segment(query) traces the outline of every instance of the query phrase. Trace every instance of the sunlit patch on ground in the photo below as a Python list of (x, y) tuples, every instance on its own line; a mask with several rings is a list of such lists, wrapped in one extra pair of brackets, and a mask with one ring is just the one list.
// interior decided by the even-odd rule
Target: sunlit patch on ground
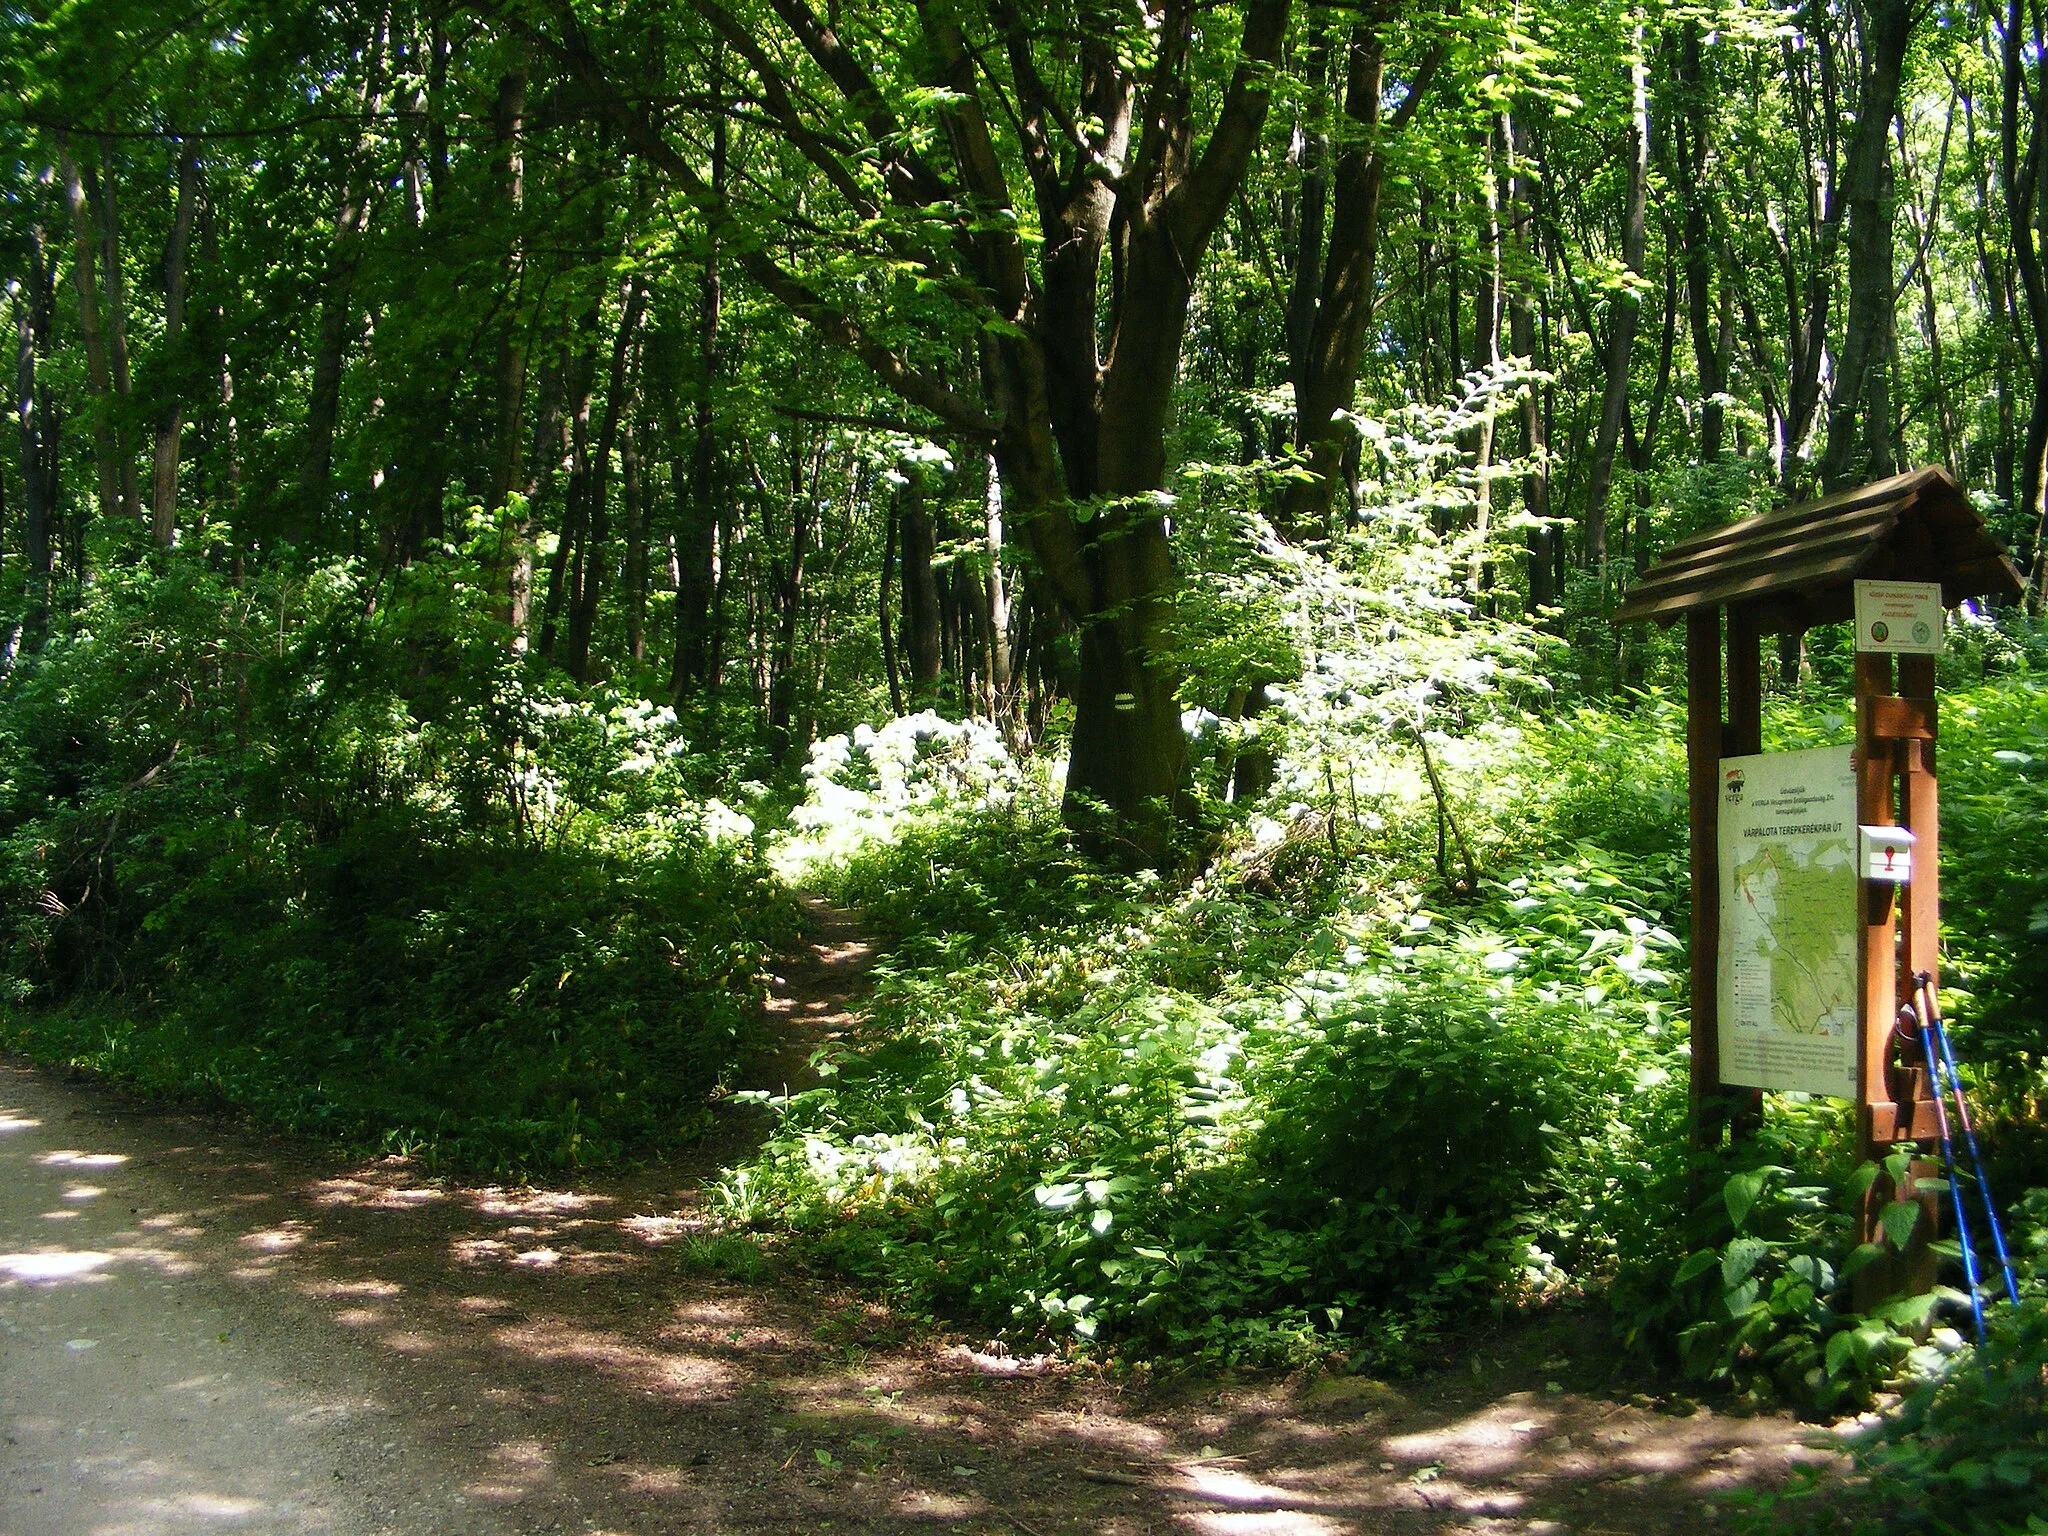
[(1184, 1512), (1177, 1518), (1190, 1529), (1220, 1536), (1337, 1536), (1351, 1530), (1350, 1526), (1319, 1515), (1289, 1510), (1252, 1512), (1236, 1511), (1219, 1512), (1213, 1511)]
[(726, 1389), (733, 1381), (733, 1371), (721, 1362), (696, 1355), (667, 1353), (639, 1346), (610, 1333), (586, 1329), (556, 1320), (501, 1328), (497, 1342), (533, 1359), (574, 1361), (591, 1365), (622, 1384), (647, 1390), (694, 1395)]
[(431, 1186), (406, 1187), (363, 1177), (337, 1177), (315, 1181), (311, 1187), (313, 1201), (324, 1206), (353, 1206), (376, 1210), (406, 1210), (434, 1204), (447, 1199), (447, 1191)]
[(128, 1154), (110, 1153), (96, 1153), (65, 1149), (45, 1152), (35, 1156), (34, 1161), (47, 1167), (65, 1167), (92, 1168), (118, 1166), (129, 1161)]
[(554, 1476), (553, 1458), (545, 1444), (535, 1439), (500, 1444), (488, 1452), (485, 1466), (478, 1476), (464, 1485), (464, 1491), (474, 1497), (495, 1501), (510, 1501), (522, 1498), (538, 1487), (552, 1481)]
[(298, 1247), (306, 1240), (308, 1233), (307, 1224), (301, 1221), (290, 1221), (275, 1227), (246, 1234), (239, 1239), (242, 1246), (264, 1253), (282, 1253)]
[(462, 1192), (463, 1202), (481, 1214), (524, 1217), (572, 1215), (613, 1203), (609, 1197), (584, 1195), (570, 1192), (537, 1190), (507, 1190), (493, 1186)]
[(704, 1230), (706, 1223), (676, 1216), (637, 1215), (623, 1219), (618, 1224), (620, 1230), (650, 1245), (661, 1245)]
[(401, 1284), (378, 1278), (351, 1280), (314, 1280), (300, 1286), (306, 1295), (322, 1298), (357, 1297), (392, 1297), (401, 1294), (405, 1288)]
[(39, 1119), (12, 1111), (0, 1110), (0, 1134), (37, 1128), (43, 1123)]
[(116, 1261), (117, 1255), (95, 1251), (59, 1251), (0, 1254), (0, 1274), (13, 1280), (34, 1283), (52, 1283), (90, 1278), (103, 1278), (97, 1272)]

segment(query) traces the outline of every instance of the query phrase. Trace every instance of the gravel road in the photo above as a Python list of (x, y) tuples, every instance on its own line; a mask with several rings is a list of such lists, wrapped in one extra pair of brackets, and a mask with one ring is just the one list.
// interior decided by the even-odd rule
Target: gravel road
[(0, 1528), (8, 1536), (134, 1536), (204, 1531), (448, 1533), (485, 1530), (447, 1461), (411, 1450), (397, 1426), (399, 1408), (365, 1359), (330, 1330), (298, 1331), (296, 1307), (276, 1296), (260, 1238), (222, 1256), (205, 1241), (221, 1210), (190, 1207), (190, 1194), (132, 1149), (120, 1116), (80, 1113), (63, 1087), (17, 1065), (0, 1064)]

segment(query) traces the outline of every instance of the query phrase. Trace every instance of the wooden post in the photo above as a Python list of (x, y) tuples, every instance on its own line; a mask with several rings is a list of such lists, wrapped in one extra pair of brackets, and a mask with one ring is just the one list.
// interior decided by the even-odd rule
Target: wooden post
[[(1727, 714), (1720, 751), (1723, 757), (1754, 755), (1763, 752), (1761, 719), (1763, 692), (1759, 629), (1755, 608), (1735, 605), (1727, 610)], [(1723, 1085), (1719, 1090), (1720, 1112), (1727, 1119), (1731, 1141), (1739, 1141), (1761, 1129), (1763, 1093), (1761, 1089)], [(1717, 767), (1714, 794), (1719, 794)], [(1716, 857), (1718, 853), (1718, 828), (1716, 824)]]
[[(1916, 1093), (1915, 1073), (1896, 1070), (1891, 1047), (1902, 991), (1894, 886), (1862, 880), (1859, 866), (1860, 944), (1858, 966), (1860, 1006), (1857, 1063), (1857, 1154), (1859, 1161), (1883, 1158), (1897, 1142), (1929, 1131), (1911, 1120)], [(1903, 762), (1908, 764), (1908, 805), (1923, 742), (1912, 737), (1918, 712), (1893, 695), (1892, 658), (1884, 654), (1858, 653), (1855, 665), (1857, 817), (1860, 824), (1891, 825), (1898, 818), (1894, 786)], [(1940, 1215), (1937, 1196), (1916, 1191), (1917, 1181), (1936, 1171), (1928, 1161), (1915, 1159), (1897, 1190), (1882, 1177), (1865, 1193), (1860, 1214), (1860, 1240), (1887, 1244), (1880, 1217), (1886, 1203), (1917, 1198), (1923, 1215), (1904, 1252), (1891, 1251), (1858, 1272), (1852, 1284), (1853, 1306), (1863, 1312), (1892, 1295), (1930, 1290), (1936, 1278), (1936, 1260), (1929, 1248)], [(1925, 902), (1921, 939), (1931, 954), (1938, 883), (1931, 878), (1922, 897), (1916, 828), (1913, 873), (1907, 896), (1908, 922)], [(1932, 657), (1902, 658), (1901, 679), (1927, 690), (1926, 720), (1932, 722)], [(1926, 827), (1933, 830), (1932, 773), (1921, 793), (1927, 807)]]
[[(1891, 1101), (1884, 1068), (1897, 1006), (1893, 886), (1862, 881), (1859, 868), (1860, 943), (1858, 969), (1860, 1027), (1857, 1054), (1858, 1158), (1878, 1155), (1870, 1106)], [(1892, 662), (1889, 654), (1859, 653), (1855, 660), (1857, 819), (1860, 824), (1885, 825), (1893, 823), (1896, 758), (1893, 742), (1879, 734), (1878, 714), (1892, 694)]]
[(1719, 942), (1718, 785), (1723, 735), (1719, 609), (1705, 607), (1686, 614), (1688, 788), (1690, 819), (1690, 867), (1693, 907), (1690, 959), (1690, 1104), (1692, 1141), (1697, 1149), (1719, 1144), (1721, 1114), (1717, 999)]

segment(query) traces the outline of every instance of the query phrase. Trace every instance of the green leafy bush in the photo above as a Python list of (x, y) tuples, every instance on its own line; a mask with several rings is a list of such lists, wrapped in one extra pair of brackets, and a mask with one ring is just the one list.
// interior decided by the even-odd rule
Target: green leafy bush
[[(1464, 807), (1490, 860), (1521, 856), (1524, 869), (1448, 906), (1429, 896), (1430, 825), (1413, 816), (1406, 775), (1369, 786), (1356, 815), (1271, 838), (1254, 824), (1206, 876), (1181, 883), (1110, 878), (1075, 854), (1044, 801), (1023, 793), (998, 811), (918, 818), (840, 865), (835, 891), (864, 902), (902, 937), (879, 979), (871, 1044), (828, 1056), (824, 1086), (787, 1102), (779, 1135), (721, 1189), (731, 1216), (805, 1229), (845, 1267), (913, 1306), (967, 1315), (1019, 1338), (1271, 1362), (1343, 1348), (1398, 1361), (1477, 1305), (1557, 1294), (1604, 1270), (1682, 1136), (1678, 1042), (1671, 1031), (1685, 875), (1666, 822), (1650, 821), (1625, 861), (1522, 821), (1541, 801), (1527, 783), (1477, 785)], [(1533, 730), (1521, 744), (1532, 765), (1585, 751), (1576, 723), (1553, 742)], [(1656, 739), (1648, 722), (1599, 755), (1610, 766)]]
[(1988, 1309), (1986, 1343), (1952, 1349), (1891, 1411), (1846, 1437), (1854, 1468), (1847, 1479), (1810, 1480), (1783, 1495), (1758, 1498), (1747, 1523), (1751, 1531), (1808, 1533), (1812, 1536), (1898, 1536), (1918, 1532), (1956, 1533), (1960, 1536), (2035, 1536), (2048, 1526), (2040, 1493), (2048, 1477), (2048, 1190), (2030, 1190), (2015, 1217), (2012, 1247), (2022, 1280), (2020, 1306), (2001, 1303)]
[(7, 962), (18, 995), (6, 1035), (37, 1056), (102, 1069), (155, 1092), (202, 1095), (280, 1126), (498, 1168), (601, 1160), (691, 1132), (758, 1012), (760, 966), (790, 921), (737, 813), (691, 792), (692, 763), (668, 714), (622, 698), (567, 693), (489, 639), (459, 563), (413, 568), (386, 590), (346, 563), (299, 582), (264, 576), (239, 587), (182, 561), (158, 577), (136, 570), (104, 583), (71, 631), (10, 677), (0, 723), (0, 869), (8, 891)]

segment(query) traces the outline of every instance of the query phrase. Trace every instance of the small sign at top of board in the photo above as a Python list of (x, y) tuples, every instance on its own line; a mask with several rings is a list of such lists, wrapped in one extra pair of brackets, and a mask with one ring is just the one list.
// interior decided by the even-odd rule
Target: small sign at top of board
[(1858, 580), (1853, 583), (1857, 652), (1939, 655), (1943, 646), (1943, 609), (1940, 583)]

